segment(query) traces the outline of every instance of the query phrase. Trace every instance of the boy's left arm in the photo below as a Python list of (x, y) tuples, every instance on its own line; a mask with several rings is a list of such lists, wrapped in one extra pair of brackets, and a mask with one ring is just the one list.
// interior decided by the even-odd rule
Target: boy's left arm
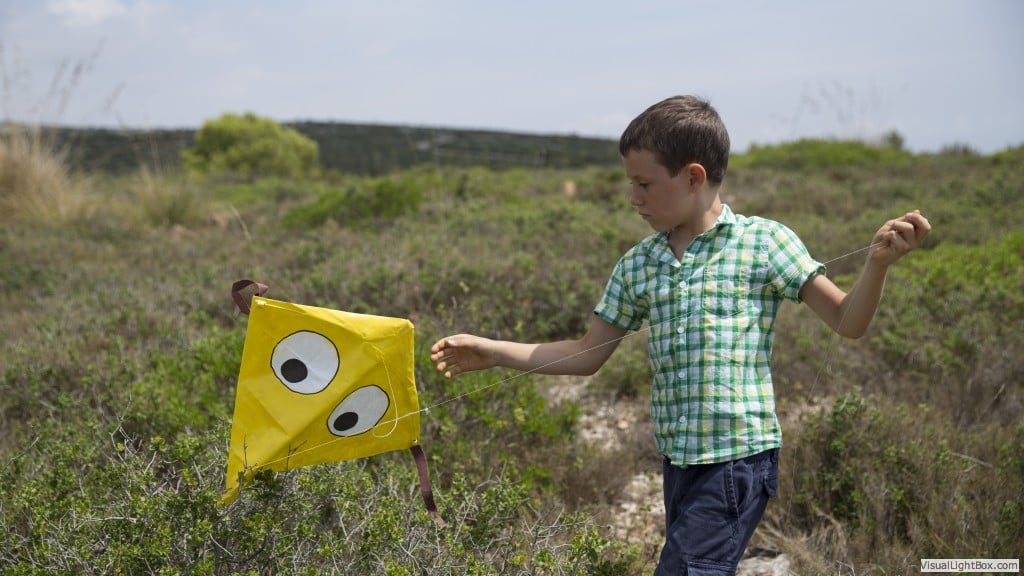
[(862, 273), (848, 294), (844, 292), (825, 276), (818, 274), (809, 279), (800, 290), (800, 298), (835, 331), (844, 337), (857, 338), (863, 336), (877, 309), (883, 291), (885, 278), (888, 268), (906, 254), (918, 247), (931, 228), (930, 224), (918, 209), (901, 217), (887, 222), (876, 232), (870, 247), (870, 253)]

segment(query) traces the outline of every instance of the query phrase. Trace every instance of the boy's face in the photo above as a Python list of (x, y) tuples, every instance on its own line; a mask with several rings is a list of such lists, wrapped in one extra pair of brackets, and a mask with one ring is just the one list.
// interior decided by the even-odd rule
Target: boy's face
[(670, 230), (687, 222), (691, 217), (694, 210), (696, 194), (692, 194), (688, 174), (685, 168), (675, 176), (671, 176), (666, 167), (659, 162), (655, 154), (646, 150), (627, 152), (623, 159), (626, 173), (631, 185), (630, 202), (655, 231), (663, 231)]

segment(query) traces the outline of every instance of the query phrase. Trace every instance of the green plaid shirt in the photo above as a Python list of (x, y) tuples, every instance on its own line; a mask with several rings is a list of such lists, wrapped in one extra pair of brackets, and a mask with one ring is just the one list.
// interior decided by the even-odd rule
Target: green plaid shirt
[(617, 264), (594, 313), (611, 324), (629, 330), (639, 330), (645, 320), (650, 323), (649, 352), (653, 374), (652, 413), (658, 450), (678, 466), (730, 461), (781, 446), (781, 430), (776, 416), (770, 362), (775, 317), (783, 299), (797, 301), (800, 288), (812, 275), (826, 271), (823, 265), (812, 259), (796, 234), (780, 223), (761, 218), (736, 215), (726, 204), (714, 227), (695, 238), (679, 261), (673, 253), (666, 232), (652, 234), (628, 251)]

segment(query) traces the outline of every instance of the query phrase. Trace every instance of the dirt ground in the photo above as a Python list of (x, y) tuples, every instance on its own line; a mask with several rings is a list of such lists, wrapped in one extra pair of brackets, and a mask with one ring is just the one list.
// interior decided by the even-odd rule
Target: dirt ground
[[(636, 441), (637, 432), (651, 433), (648, 398), (622, 399), (601, 399), (587, 393), (588, 378), (574, 377), (549, 377), (550, 381), (543, 386), (552, 402), (574, 401), (581, 407), (580, 436), (597, 448), (612, 451)], [(660, 471), (640, 471), (632, 474), (612, 507), (608, 523), (613, 536), (634, 543), (648, 544), (662, 541), (664, 537), (665, 510), (662, 495)], [(737, 576), (790, 576), (790, 560), (785, 555), (750, 546), (738, 569)]]

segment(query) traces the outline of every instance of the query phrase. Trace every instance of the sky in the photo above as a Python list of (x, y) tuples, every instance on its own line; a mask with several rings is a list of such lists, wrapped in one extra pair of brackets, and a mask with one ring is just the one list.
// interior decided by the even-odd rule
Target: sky
[(305, 120), (479, 129), (617, 138), (630, 119), (655, 102), (674, 94), (697, 94), (710, 100), (726, 122), (735, 151), (802, 138), (849, 138), (874, 140), (895, 129), (910, 150), (926, 153), (961, 144), (986, 154), (1024, 143), (1024, 6), (1020, 0), (649, 1), (559, 0), (478, 1), (466, 0), (0, 0), (0, 75), (3, 119), (30, 123), (129, 128), (194, 128), (225, 113), (251, 112), (283, 122)]

